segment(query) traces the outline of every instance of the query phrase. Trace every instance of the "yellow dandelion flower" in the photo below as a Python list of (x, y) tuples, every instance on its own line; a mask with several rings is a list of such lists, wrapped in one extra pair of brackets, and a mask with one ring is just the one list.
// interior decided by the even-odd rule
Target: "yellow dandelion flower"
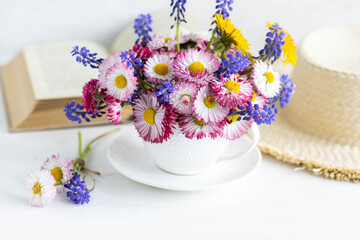
[(246, 39), (242, 34), (240, 30), (239, 30), (232, 24), (230, 19), (229, 18), (223, 19), (222, 15), (216, 14), (215, 13), (216, 24), (222, 35), (224, 37), (234, 44), (236, 48), (242, 52), (245, 55), (250, 48), (250, 45)]
[[(283, 52), (283, 56), (284, 60), (283, 59), (284, 65), (290, 63), (294, 66), (295, 66), (297, 59), (296, 51), (296, 47), (294, 41), (292, 37), (286, 30), (287, 29), (282, 28), (279, 33), (282, 31), (284, 31), (286, 32), (286, 36), (284, 37), (285, 43), (285, 44), (281, 46)], [(269, 22), (267, 22), (267, 28), (269, 28), (273, 25)]]
[(285, 64), (291, 63), (294, 67), (295, 66), (297, 59), (296, 51), (296, 47), (293, 39), (289, 33), (286, 33), (288, 34), (284, 37), (285, 43), (282, 47), (281, 47), (283, 51), (283, 55), (285, 59), (284, 61), (284, 65)]

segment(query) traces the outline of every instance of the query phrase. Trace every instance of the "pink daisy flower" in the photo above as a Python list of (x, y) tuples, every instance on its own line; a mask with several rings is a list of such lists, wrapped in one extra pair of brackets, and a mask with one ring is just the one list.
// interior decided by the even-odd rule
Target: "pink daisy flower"
[(260, 108), (264, 108), (263, 107), (268, 101), (268, 99), (263, 96), (259, 93), (256, 93), (254, 90), (253, 93), (251, 100), (252, 105), (258, 104)]
[(167, 80), (172, 80), (175, 76), (173, 68), (173, 60), (170, 56), (163, 54), (164, 55), (156, 54), (154, 55), (148, 59), (144, 66), (144, 74), (148, 79), (151, 82), (156, 83), (160, 83)]
[(221, 106), (215, 99), (213, 95), (210, 91), (210, 87), (209, 86), (205, 86), (201, 88), (200, 88), (195, 97), (193, 104), (193, 114), (197, 119), (201, 119), (205, 122), (203, 123), (214, 122), (219, 122), (223, 120), (224, 120), (230, 111), (230, 108), (224, 107)]
[(225, 125), (223, 129), (222, 136), (223, 137), (229, 140), (234, 140), (239, 138), (248, 133), (249, 130), (254, 122), (252, 118), (250, 121), (242, 120), (237, 121), (240, 116), (241, 115), (237, 114), (235, 115), (229, 115), (228, 118), (228, 123), (226, 124)]
[(225, 120), (220, 122), (213, 123), (209, 122), (210, 123), (204, 123), (202, 119), (199, 120), (193, 116), (189, 115), (191, 116), (180, 116), (179, 119), (179, 127), (182, 132), (185, 136), (186, 137), (190, 139), (195, 138), (200, 139), (205, 137), (209, 137), (213, 139), (222, 134), (222, 130), (224, 126), (225, 122)]
[(112, 98), (114, 97), (108, 96), (107, 99), (107, 105), (106, 109), (107, 113), (107, 117), (108, 121), (116, 125), (120, 124), (122, 111), (121, 103), (122, 102), (117, 99)]
[(83, 96), (81, 100), (86, 110), (86, 111), (90, 112), (95, 115), (97, 115), (99, 111), (98, 110), (99, 104), (98, 106), (99, 101), (95, 97), (98, 92), (99, 86), (99, 81), (96, 79), (92, 79), (84, 85), (82, 91)]
[(154, 35), (151, 41), (147, 43), (147, 47), (151, 50), (153, 51), (164, 48), (168, 50), (173, 49), (176, 45), (177, 42), (175, 37), (171, 38), (172, 37), (167, 37)]
[(105, 77), (105, 85), (107, 90), (107, 94), (121, 101), (125, 101), (130, 98), (136, 89), (137, 79), (134, 75), (134, 69), (129, 68), (126, 64), (121, 62), (117, 62), (111, 67), (108, 70)]
[(192, 49), (194, 48), (200, 50), (205, 50), (206, 47), (205, 42), (207, 45), (207, 41), (199, 34), (192, 32), (191, 33), (185, 34), (181, 34), (179, 40), (180, 45), (181, 43), (182, 48), (188, 49)]
[(105, 88), (105, 77), (108, 70), (111, 67), (116, 63), (119, 62), (121, 62), (120, 54), (119, 52), (111, 55), (102, 62), (99, 66), (99, 75), (98, 77), (100, 86), (103, 88)]
[(190, 82), (182, 82), (180, 81), (175, 84), (174, 92), (171, 95), (170, 93), (169, 102), (177, 112), (181, 114), (188, 115), (192, 114), (193, 101), (198, 90), (198, 88), (197, 84)]
[(63, 162), (60, 158), (60, 155), (53, 155), (45, 161), (41, 167), (41, 170), (45, 170), (50, 172), (50, 173), (53, 177), (56, 183), (57, 182), (61, 181), (62, 185), (57, 186), (57, 192), (60, 193), (64, 191), (64, 189), (63, 185), (68, 182), (72, 177), (72, 173), (70, 169), (71, 168), (71, 164), (68, 160), (64, 161)]
[(174, 69), (177, 77), (182, 79), (195, 82), (199, 84), (204, 85), (212, 79), (209, 75), (213, 74), (220, 66), (219, 61), (209, 52), (194, 49), (190, 49), (179, 53), (177, 57), (174, 65)]
[(145, 46), (144, 48), (142, 45), (142, 41), (141, 43), (134, 45), (132, 49), (129, 50), (129, 52), (130, 54), (135, 53), (137, 54), (136, 58), (141, 58), (145, 63), (150, 56), (151, 58), (152, 52), (149, 48)]
[(253, 91), (252, 85), (240, 77), (234, 74), (227, 78), (223, 78), (220, 82), (216, 81), (213, 81), (210, 83), (211, 89), (214, 95), (215, 100), (218, 101), (221, 106), (226, 107), (233, 108), (243, 104), (251, 100), (252, 95)]
[(161, 106), (154, 95), (153, 91), (148, 91), (135, 100), (133, 105), (134, 119), (134, 125), (138, 132), (141, 137), (146, 141), (153, 143), (161, 143), (169, 139), (171, 134), (173, 134), (173, 130), (175, 127), (177, 117), (171, 106), (163, 104)]

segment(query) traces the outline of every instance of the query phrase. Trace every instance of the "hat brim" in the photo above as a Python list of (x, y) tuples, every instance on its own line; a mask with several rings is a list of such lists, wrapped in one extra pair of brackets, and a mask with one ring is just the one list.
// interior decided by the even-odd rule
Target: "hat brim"
[(303, 169), (311, 172), (316, 175), (321, 175), (327, 178), (337, 180), (351, 181), (360, 183), (360, 146), (344, 145), (328, 139), (324, 139), (305, 132), (299, 129), (287, 120), (285, 114), (279, 113), (276, 117), (276, 121), (271, 126), (265, 125), (260, 126), (261, 136), (258, 146), (263, 153), (267, 153), (274, 156), (278, 159), (290, 163), (300, 165)]

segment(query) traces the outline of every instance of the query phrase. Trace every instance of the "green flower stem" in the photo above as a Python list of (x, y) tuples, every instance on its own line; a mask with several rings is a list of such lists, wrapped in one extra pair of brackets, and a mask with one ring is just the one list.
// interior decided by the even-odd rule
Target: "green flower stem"
[[(180, 23), (179, 19), (180, 15), (180, 3), (177, 8), (177, 16), (176, 31), (176, 40), (179, 41), (179, 29)], [(177, 52), (180, 52), (180, 46), (179, 42), (176, 46), (177, 48)]]
[(215, 34), (217, 30), (217, 28), (216, 26), (212, 34), (210, 41), (209, 41), (207, 46), (205, 50), (206, 51), (208, 51), (214, 38)]
[(140, 78), (137, 79), (146, 86), (150, 87), (148, 88), (157, 89), (155, 87), (148, 82), (144, 80), (143, 80)]
[(62, 181), (59, 181), (55, 183), (54, 186), (62, 185)]
[[(78, 158), (83, 159), (84, 161), (84, 159), (90, 151), (91, 150), (91, 146), (97, 141), (106, 136), (116, 132), (120, 130), (118, 129), (113, 129), (113, 130), (106, 132), (98, 136), (89, 142), (86, 146), (84, 150), (83, 152), (82, 150), (82, 146), (81, 142), (82, 140), (81, 133), (79, 130), (78, 134), (79, 148)], [(82, 166), (80, 162), (78, 160), (75, 165), (73, 170), (75, 173), (79, 173), (81, 170)]]
[(79, 157), (81, 157), (82, 147), (82, 138), (80, 130), (78, 133), (78, 153)]
[(106, 94), (95, 94), (95, 98), (98, 99), (104, 98), (108, 95)]

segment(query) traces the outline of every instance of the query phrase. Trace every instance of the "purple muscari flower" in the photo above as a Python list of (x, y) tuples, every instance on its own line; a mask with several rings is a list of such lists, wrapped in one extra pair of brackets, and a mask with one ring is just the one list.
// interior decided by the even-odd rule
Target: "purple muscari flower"
[(136, 34), (138, 35), (138, 39), (136, 40), (135, 44), (137, 44), (141, 41), (145, 42), (145, 43), (152, 40), (150, 39), (152, 39), (149, 33), (150, 32), (152, 31), (151, 25), (153, 21), (150, 14), (141, 14), (135, 19), (134, 23), (134, 27), (133, 25)]
[(143, 67), (142, 61), (140, 58), (136, 58), (137, 56), (137, 54), (135, 53), (130, 54), (129, 51), (124, 51), (120, 52), (120, 55), (119, 55), (123, 63), (126, 62), (126, 65), (130, 68), (135, 70), (134, 72), (134, 76), (137, 77), (139, 76), (141, 72), (141, 68)]
[(89, 64), (91, 68), (98, 68), (99, 66), (103, 61), (103, 59), (101, 58), (97, 58), (97, 53), (90, 53), (90, 49), (89, 51), (86, 47), (82, 47), (80, 50), (79, 46), (74, 46), (73, 50), (71, 52), (72, 56), (76, 56), (76, 61), (81, 63), (85, 66), (87, 66)]
[(174, 89), (175, 86), (173, 85), (172, 81), (165, 81), (161, 84), (159, 84), (156, 88), (159, 90), (154, 93), (154, 94), (158, 99), (158, 100), (161, 105), (164, 101), (167, 105), (168, 104), (169, 96), (169, 94), (173, 93)]
[(216, 0), (217, 5), (216, 6), (217, 11), (216, 12), (217, 14), (221, 14), (223, 17), (223, 19), (228, 18), (230, 16), (229, 11), (232, 11), (233, 9), (231, 5), (233, 4), (234, 0)]
[(271, 99), (270, 103), (268, 104), (273, 108), (275, 108), (276, 102), (279, 101), (281, 109), (282, 108), (283, 108), (288, 104), (290, 103), (290, 100), (295, 92), (295, 90), (294, 88), (296, 87), (295, 83), (293, 83), (291, 78), (287, 75), (283, 74), (280, 78), (281, 84), (281, 88), (278, 95)]
[(100, 112), (96, 115), (86, 111), (85, 110), (84, 106), (80, 104), (75, 104), (75, 101), (73, 101), (69, 103), (66, 103), (63, 111), (65, 112), (65, 116), (67, 117), (69, 121), (78, 122), (79, 124), (82, 122), (81, 118), (88, 122), (90, 121), (90, 118), (95, 118), (100, 117), (106, 112)]
[(231, 54), (227, 54), (227, 58), (222, 58), (221, 61), (222, 61), (220, 67), (217, 71), (216, 74), (218, 74), (219, 79), (223, 73), (223, 77), (228, 78), (229, 78), (231, 74), (236, 74), (240, 71), (242, 71), (250, 64), (249, 55), (247, 55), (243, 56), (241, 52), (236, 50), (235, 57)]
[[(179, 9), (179, 14), (177, 14), (174, 16), (174, 20), (175, 22), (179, 21), (180, 22), (184, 22), (186, 23), (184, 12), (186, 11), (185, 6), (185, 5), (187, 1), (185, 0), (171, 0), (171, 2), (170, 6), (172, 7), (172, 11), (170, 15), (171, 16), (173, 16), (176, 10)], [(170, 27), (172, 28), (175, 26), (173, 25)]]
[(253, 104), (249, 100), (246, 107), (238, 106), (239, 111), (231, 113), (230, 115), (233, 114), (240, 114), (241, 117), (238, 118), (238, 122), (240, 120), (244, 120), (248, 121), (252, 119), (259, 125), (264, 124), (270, 124), (275, 121), (275, 115), (277, 114), (278, 110), (275, 106), (275, 108), (271, 108), (269, 105), (265, 104), (262, 110), (258, 104), (251, 105)]
[(65, 188), (68, 189), (67, 194), (66, 194), (69, 199), (74, 202), (74, 203), (83, 205), (85, 203), (89, 204), (90, 198), (90, 194), (89, 196), (90, 191), (86, 189), (86, 185), (84, 181), (81, 181), (80, 176), (77, 172), (73, 173), (73, 177), (69, 182), (64, 185)]
[(274, 23), (269, 29), (270, 30), (266, 35), (267, 39), (266, 37), (265, 43), (266, 42), (264, 49), (260, 50), (259, 54), (263, 60), (269, 60), (273, 63), (279, 58), (282, 52), (282, 50), (281, 46), (285, 44), (284, 36), (285, 37), (286, 36), (286, 32), (285, 31), (281, 31), (282, 29), (283, 28), (279, 27), (278, 23)]

